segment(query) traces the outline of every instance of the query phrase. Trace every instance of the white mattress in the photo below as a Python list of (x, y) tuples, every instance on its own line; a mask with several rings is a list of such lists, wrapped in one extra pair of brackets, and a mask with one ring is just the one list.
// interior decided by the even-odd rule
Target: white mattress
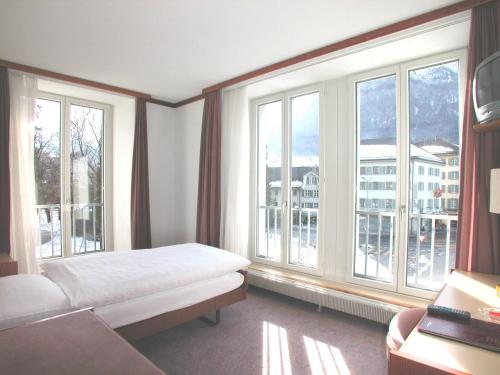
[(109, 325), (113, 328), (116, 328), (133, 323), (144, 320), (163, 313), (184, 308), (228, 292), (238, 288), (243, 283), (244, 279), (243, 275), (237, 272), (233, 272), (224, 276), (194, 283), (189, 285), (128, 300), (100, 307), (95, 308), (95, 313), (99, 316)]
[(72, 307), (82, 308), (89, 307), (100, 307), (169, 290), (220, 277), (247, 267), (250, 263), (247, 259), (227, 251), (195, 243), (156, 248), (152, 249), (121, 251), (79, 256), (47, 262), (42, 265), (43, 273), (59, 286), (69, 299)]

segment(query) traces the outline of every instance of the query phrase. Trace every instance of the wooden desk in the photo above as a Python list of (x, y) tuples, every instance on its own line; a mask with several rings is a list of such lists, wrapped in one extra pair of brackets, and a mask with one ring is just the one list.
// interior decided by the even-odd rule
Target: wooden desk
[(105, 375), (120, 375), (124, 374), (147, 375), (160, 375), (165, 374), (89, 310), (78, 311), (26, 325), (0, 331), (0, 374), (42, 375), (65, 374), (78, 375), (82, 374)]
[[(400, 352), (447, 367), (476, 375), (489, 374), (498, 374), (500, 370), (500, 354), (494, 352), (427, 334), (421, 333), (415, 328), (401, 347)], [(473, 318), (482, 319), (477, 308), (486, 307), (500, 307), (500, 299), (496, 295), (496, 284), (500, 284), (500, 276), (477, 273), (471, 273), (459, 271), (454, 271), (446, 285), (433, 303), (469, 311)]]

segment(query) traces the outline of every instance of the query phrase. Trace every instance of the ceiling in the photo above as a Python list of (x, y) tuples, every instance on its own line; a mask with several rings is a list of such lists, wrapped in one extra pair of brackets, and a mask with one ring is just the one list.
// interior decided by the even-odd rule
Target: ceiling
[(247, 72), (319, 47), (459, 1), (455, 0), (343, 0), (272, 0), (213, 0), (209, 1), (191, 0), (83, 0), (79, 1), (57, 0), (0, 0), (0, 59), (20, 63), (151, 94), (155, 97), (174, 102), (199, 94), (203, 88)]
[(470, 27), (470, 13), (466, 12), (440, 20), (417, 29), (413, 29), (379, 40), (377, 44), (371, 42), (359, 46), (353, 50), (345, 50), (321, 62), (313, 63), (307, 66), (275, 74), (271, 77), (259, 80), (248, 85), (247, 93), (251, 99), (315, 83), (385, 67), (429, 56), (433, 56), (456, 50), (465, 49), (468, 43)]

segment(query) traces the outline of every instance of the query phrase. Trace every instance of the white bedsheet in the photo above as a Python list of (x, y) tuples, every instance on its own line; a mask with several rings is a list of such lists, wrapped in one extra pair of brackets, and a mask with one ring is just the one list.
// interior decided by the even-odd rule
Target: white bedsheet
[(232, 253), (212, 247), (199, 244), (193, 243), (151, 249), (122, 251), (85, 255), (47, 262), (42, 265), (43, 272), (61, 288), (69, 299), (72, 306), (80, 308), (93, 306), (99, 307), (163, 291), (222, 276), (247, 267), (250, 263), (247, 259)]
[(224, 276), (199, 282), (185, 286), (136, 298), (133, 299), (95, 308), (95, 313), (99, 316), (113, 329), (137, 322), (168, 312), (191, 306), (198, 303), (231, 291), (241, 286), (244, 280), (243, 274), (235, 272)]
[(20, 274), (0, 278), (0, 329), (4, 329), (28, 322), (34, 321), (62, 313), (67, 312), (71, 310), (69, 301), (60, 288), (50, 280), (40, 275), (24, 274)]

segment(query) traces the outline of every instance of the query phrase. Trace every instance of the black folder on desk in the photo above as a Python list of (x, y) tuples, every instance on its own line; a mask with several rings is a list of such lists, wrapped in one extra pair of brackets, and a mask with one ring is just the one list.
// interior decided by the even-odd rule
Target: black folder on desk
[(471, 319), (467, 321), (454, 320), (426, 314), (419, 324), (418, 331), (452, 340), (496, 352), (500, 352), (500, 324), (476, 319)]

